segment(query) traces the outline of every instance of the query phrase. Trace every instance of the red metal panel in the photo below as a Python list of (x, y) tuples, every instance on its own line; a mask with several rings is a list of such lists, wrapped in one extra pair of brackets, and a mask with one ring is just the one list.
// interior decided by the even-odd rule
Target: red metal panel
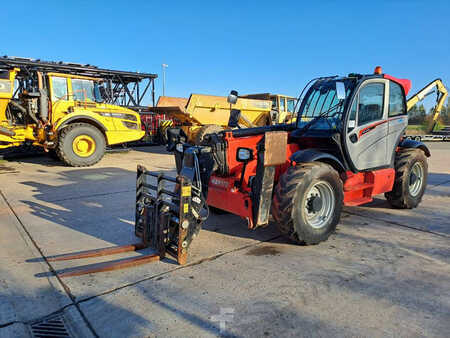
[(248, 193), (239, 191), (234, 185), (235, 180), (234, 177), (227, 177), (227, 178), (215, 176), (213, 175), (210, 180), (208, 191), (208, 196), (207, 201), (208, 205), (219, 208), (240, 216), (245, 219), (247, 219), (249, 228), (253, 228), (252, 213), (252, 204), (251, 199)]
[[(256, 175), (257, 157), (257, 146), (261, 141), (264, 135), (259, 135), (234, 138), (231, 132), (225, 134), (225, 139), (227, 143), (227, 162), (229, 170), (229, 176), (223, 177), (212, 175), (209, 183), (207, 204), (219, 208), (240, 216), (248, 220), (249, 228), (253, 228), (252, 211), (252, 204), (250, 196), (250, 189), (248, 185), (250, 177)], [(247, 164), (242, 187), (239, 189), (235, 187), (235, 183), (240, 181), (243, 164), (236, 160), (237, 149), (241, 147), (253, 149), (254, 159)], [(275, 184), (278, 180), (280, 175), (285, 172), (290, 165), (289, 157), (300, 148), (297, 144), (288, 144), (286, 151), (286, 162), (276, 167), (275, 180)]]
[(346, 179), (344, 183), (344, 205), (351, 206), (359, 205), (367, 203), (371, 201), (373, 196), (386, 192), (391, 191), (395, 180), (395, 170), (391, 167), (386, 169), (382, 169), (369, 172), (362, 172), (355, 174), (351, 172), (346, 173)]
[(392, 190), (395, 178), (395, 169), (391, 168), (386, 168), (388, 169), (382, 169), (374, 171), (372, 173), (374, 177), (374, 185), (372, 193), (373, 196), (379, 194), (391, 191)]

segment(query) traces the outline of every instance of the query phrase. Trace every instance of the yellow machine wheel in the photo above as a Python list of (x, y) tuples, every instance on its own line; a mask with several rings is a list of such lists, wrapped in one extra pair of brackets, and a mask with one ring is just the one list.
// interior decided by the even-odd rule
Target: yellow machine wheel
[(88, 135), (81, 135), (79, 136), (78, 136), (73, 140), (72, 147), (75, 154), (80, 157), (88, 157), (92, 155), (95, 151), (96, 147), (96, 144), (93, 138)]
[(102, 132), (94, 126), (86, 123), (74, 123), (65, 127), (60, 131), (56, 150), (59, 158), (67, 165), (77, 167), (90, 166), (98, 162), (104, 156), (106, 144), (105, 138)]

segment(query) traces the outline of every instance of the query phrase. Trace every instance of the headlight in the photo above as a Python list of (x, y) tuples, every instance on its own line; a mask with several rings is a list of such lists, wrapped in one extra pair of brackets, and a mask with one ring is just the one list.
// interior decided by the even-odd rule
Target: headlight
[(178, 152), (183, 153), (183, 145), (182, 143), (178, 143), (177, 145), (176, 143), (176, 149)]
[(133, 129), (138, 129), (138, 124), (131, 122), (126, 121), (122, 121), (122, 123), (126, 128)]
[(122, 113), (104, 112), (99, 112), (99, 114), (106, 117), (110, 117), (124, 119), (126, 120), (137, 121), (137, 117), (135, 115), (131, 114)]
[(253, 153), (251, 149), (245, 148), (238, 148), (237, 155), (237, 161), (242, 162), (246, 162), (252, 159), (253, 157)]

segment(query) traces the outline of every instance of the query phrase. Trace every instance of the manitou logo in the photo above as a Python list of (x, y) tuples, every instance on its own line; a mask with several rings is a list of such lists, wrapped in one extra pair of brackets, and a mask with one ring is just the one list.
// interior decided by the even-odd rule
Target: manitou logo
[(223, 180), (213, 177), (211, 180), (211, 184), (222, 188), (227, 189), (229, 185), (229, 182), (227, 180)]

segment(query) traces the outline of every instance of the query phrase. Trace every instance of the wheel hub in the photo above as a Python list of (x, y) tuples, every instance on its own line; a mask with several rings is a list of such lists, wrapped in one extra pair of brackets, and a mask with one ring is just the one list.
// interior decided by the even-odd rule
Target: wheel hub
[(77, 156), (84, 157), (88, 157), (92, 155), (95, 151), (96, 147), (95, 142), (93, 138), (87, 135), (78, 135), (73, 141), (72, 147), (74, 152)]
[(323, 203), (322, 198), (317, 194), (315, 194), (315, 195), (309, 198), (307, 202), (309, 212), (316, 213), (322, 209)]
[(324, 181), (319, 181), (312, 186), (309, 190), (306, 197), (304, 206), (305, 210), (306, 221), (310, 224), (310, 226), (316, 229), (319, 229), (325, 226), (329, 220), (333, 216), (335, 205), (335, 197), (334, 190), (328, 182)]
[(411, 168), (410, 174), (409, 177), (409, 191), (410, 195), (414, 197), (418, 195), (422, 189), (424, 176), (424, 169), (420, 162), (416, 162)]
[(418, 179), (416, 174), (415, 173), (411, 173), (410, 178), (410, 183), (408, 184), (413, 185), (417, 180)]

